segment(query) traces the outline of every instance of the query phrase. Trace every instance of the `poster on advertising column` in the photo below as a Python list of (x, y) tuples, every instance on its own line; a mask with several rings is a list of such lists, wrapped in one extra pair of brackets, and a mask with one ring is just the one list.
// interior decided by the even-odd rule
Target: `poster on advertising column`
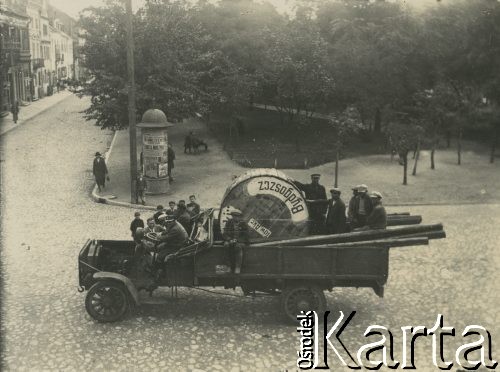
[(166, 176), (166, 171), (163, 170), (163, 165), (167, 163), (168, 149), (166, 132), (162, 131), (158, 132), (148, 132), (143, 134), (143, 148), (144, 170), (146, 177), (157, 178)]

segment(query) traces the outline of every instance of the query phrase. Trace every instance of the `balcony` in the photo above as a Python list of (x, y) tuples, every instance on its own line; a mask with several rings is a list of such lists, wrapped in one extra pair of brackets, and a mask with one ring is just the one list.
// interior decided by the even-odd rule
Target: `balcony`
[(22, 62), (29, 62), (31, 59), (31, 54), (29, 50), (20, 50), (19, 53), (19, 61)]
[(2, 45), (2, 49), (6, 51), (7, 52), (15, 51), (19, 51), (21, 47), (21, 43), (19, 41), (5, 40)]
[(42, 58), (34, 58), (36, 59), (32, 59), (33, 69), (34, 70), (38, 69), (39, 68), (45, 67), (44, 64), (44, 59)]

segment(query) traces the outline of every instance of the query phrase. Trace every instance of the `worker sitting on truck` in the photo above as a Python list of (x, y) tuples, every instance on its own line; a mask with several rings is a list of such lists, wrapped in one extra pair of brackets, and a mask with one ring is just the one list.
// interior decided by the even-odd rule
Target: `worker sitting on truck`
[(176, 252), (185, 245), (188, 239), (188, 235), (186, 231), (180, 223), (176, 221), (174, 217), (170, 215), (162, 215), (159, 220), (164, 220), (165, 231), (164, 231), (159, 235), (158, 239), (161, 243), (155, 248), (158, 253), (157, 262), (163, 262), (166, 256)]
[(233, 209), (230, 213), (224, 229), (224, 245), (230, 249), (230, 259), (232, 272), (236, 274), (240, 274), (243, 258), (243, 246), (249, 244), (249, 239), (248, 226), (241, 218), (243, 214), (239, 209)]
[(382, 193), (374, 191), (369, 195), (372, 201), (373, 209), (371, 213), (367, 218), (366, 221), (368, 229), (386, 229), (387, 223), (387, 216), (385, 208), (382, 204)]

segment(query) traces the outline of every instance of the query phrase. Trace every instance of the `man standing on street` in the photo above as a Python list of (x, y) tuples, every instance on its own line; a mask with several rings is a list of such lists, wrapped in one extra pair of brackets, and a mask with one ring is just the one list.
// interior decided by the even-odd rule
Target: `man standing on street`
[(108, 181), (109, 181), (108, 171), (107, 168), (105, 161), (99, 152), (95, 152), (95, 158), (93, 162), (93, 175), (94, 175), (99, 192), (101, 191), (101, 187), (104, 188), (105, 186), (105, 181), (107, 176)]
[(172, 173), (173, 167), (174, 169), (175, 152), (173, 149), (171, 144), (169, 142), (168, 147), (168, 159), (167, 157), (168, 165), (168, 175), (170, 183), (172, 181), (173, 181)]
[(11, 109), (11, 111), (13, 116), (13, 120), (15, 124), (17, 124), (19, 111), (20, 111), (19, 107), (19, 103), (17, 100), (12, 104)]
[(345, 212), (346, 208), (344, 202), (340, 198), (341, 192), (339, 188), (334, 188), (330, 190), (332, 198), (328, 202), (328, 208), (326, 220), (326, 232), (329, 234), (335, 234), (344, 233), (347, 231), (346, 216)]
[(321, 174), (311, 174), (311, 184), (303, 184), (297, 181), (294, 181), (295, 185), (302, 191), (305, 193), (305, 197), (309, 212), (310, 224), (310, 234), (315, 235), (324, 233), (325, 219), (325, 215), (328, 201), (327, 200), (325, 187), (319, 184)]
[(145, 205), (145, 192), (147, 188), (147, 184), (145, 179), (141, 172), (139, 172), (138, 175), (136, 182), (136, 203), (139, 203), (139, 198), (141, 201), (142, 205)]

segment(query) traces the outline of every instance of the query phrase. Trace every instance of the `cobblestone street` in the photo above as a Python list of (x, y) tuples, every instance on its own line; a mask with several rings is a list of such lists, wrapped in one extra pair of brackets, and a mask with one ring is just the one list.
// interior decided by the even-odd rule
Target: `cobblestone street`
[[(77, 292), (77, 254), (87, 239), (129, 239), (129, 226), (134, 210), (95, 203), (89, 197), (93, 184), (91, 166), (95, 151), (105, 151), (111, 138), (111, 134), (83, 120), (81, 112), (89, 102), (72, 96), (35, 118), (1, 137), (2, 227), (1, 267), (2, 295), (2, 370), (16, 371), (31, 370), (100, 371), (183, 370), (224, 371), (296, 370), (296, 355), (299, 339), (295, 326), (282, 323), (277, 297), (239, 298), (180, 288), (178, 299), (169, 299), (170, 291), (157, 291), (153, 297), (165, 298), (166, 304), (146, 305), (134, 312), (123, 323), (97, 324), (86, 314), (83, 294)], [(429, 247), (396, 248), (391, 252), (389, 277), (383, 300), (367, 289), (337, 289), (327, 295), (332, 320), (338, 318), (338, 311), (358, 311), (341, 338), (354, 355), (361, 345), (369, 342), (362, 335), (368, 325), (379, 324), (392, 330), (395, 337), (395, 358), (401, 360), (401, 327), (408, 325), (433, 327), (438, 313), (443, 314), (445, 325), (455, 327), (457, 336), (446, 344), (445, 355), (451, 360), (457, 347), (462, 341), (461, 333), (466, 325), (479, 324), (488, 329), (493, 337), (493, 357), (500, 360), (500, 297), (500, 204), (459, 206), (393, 207), (388, 211), (409, 211), (423, 216), (423, 223), (444, 223), (448, 238), (432, 242)], [(432, 371), (431, 341), (429, 337), (417, 340), (415, 361), (419, 371)], [(350, 370), (340, 368), (332, 352), (330, 367), (336, 371)], [(214, 289), (225, 294), (241, 295), (240, 291)]]

